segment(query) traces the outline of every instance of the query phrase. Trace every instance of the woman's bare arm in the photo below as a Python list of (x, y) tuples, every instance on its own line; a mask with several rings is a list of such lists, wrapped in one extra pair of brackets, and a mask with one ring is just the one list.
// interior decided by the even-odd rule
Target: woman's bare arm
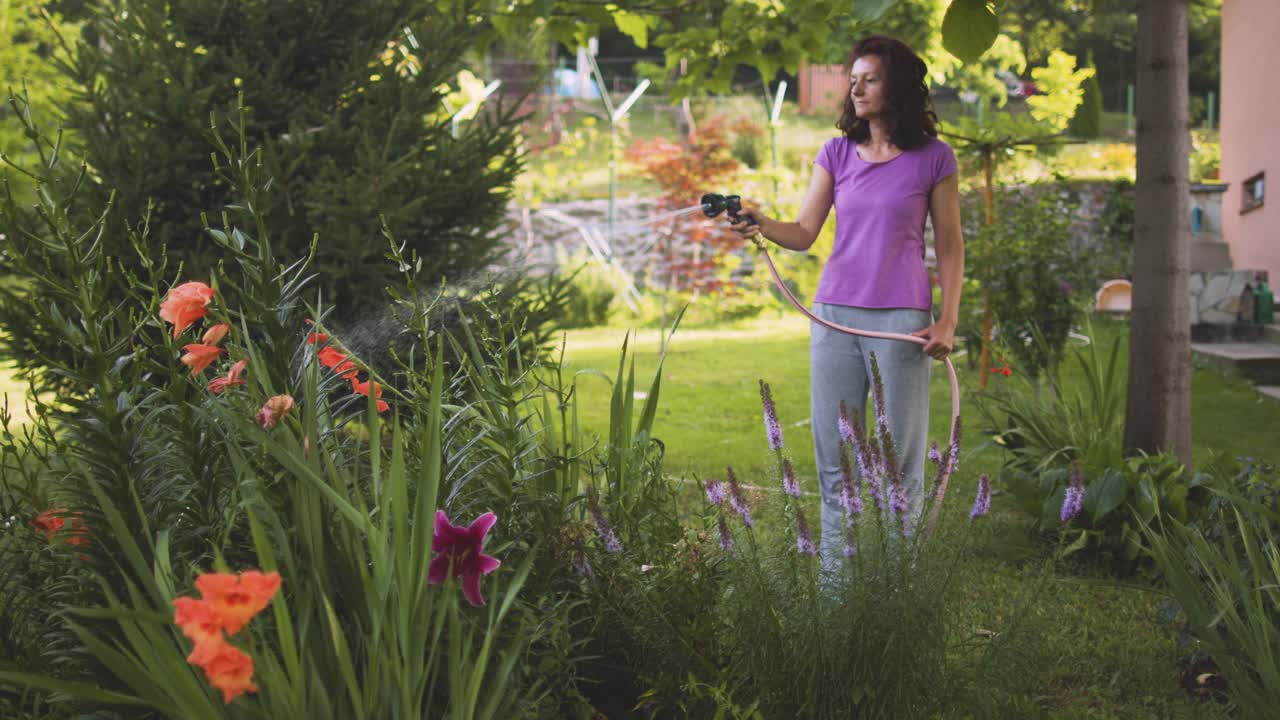
[(757, 208), (743, 205), (742, 215), (748, 215), (756, 220), (757, 225), (748, 225), (745, 221), (732, 226), (735, 231), (748, 238), (759, 234), (782, 247), (801, 252), (812, 246), (825, 223), (833, 203), (833, 178), (827, 170), (815, 164), (810, 183), (796, 220), (791, 222), (779, 221), (765, 215)]
[(958, 174), (953, 174), (939, 182), (930, 195), (930, 211), (935, 240), (935, 251), (942, 293), (942, 307), (939, 319), (955, 327), (959, 318), (959, 306), (965, 266), (965, 252), (962, 238), (958, 182)]

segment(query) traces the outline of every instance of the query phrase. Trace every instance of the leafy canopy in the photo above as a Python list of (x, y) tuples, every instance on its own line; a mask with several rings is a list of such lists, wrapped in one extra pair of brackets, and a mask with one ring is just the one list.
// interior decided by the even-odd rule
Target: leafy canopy
[[(570, 47), (582, 46), (603, 27), (610, 26), (632, 38), (641, 48), (651, 45), (664, 49), (666, 70), (672, 74), (685, 62), (685, 72), (671, 89), (675, 96), (728, 91), (737, 65), (753, 67), (770, 80), (781, 70), (796, 72), (802, 59), (812, 58), (815, 48), (824, 48), (836, 28), (844, 32), (878, 19), (893, 7), (913, 0), (720, 0), (712, 3), (689, 3), (685, 0), (642, 0), (622, 6), (613, 3), (576, 0), (486, 0), (474, 8), (478, 18), (491, 19), (492, 31), (485, 41), (491, 42), (502, 36), (519, 37), (533, 29), (547, 32), (550, 37)], [(942, 26), (942, 43), (964, 63), (978, 59), (996, 39), (999, 27), (991, 3), (986, 0), (950, 0)], [(457, 0), (443, 0), (446, 5)]]

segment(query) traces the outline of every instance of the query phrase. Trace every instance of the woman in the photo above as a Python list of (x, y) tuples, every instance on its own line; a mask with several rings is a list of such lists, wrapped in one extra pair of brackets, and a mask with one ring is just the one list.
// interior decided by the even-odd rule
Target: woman
[[(811, 323), (811, 413), (822, 502), (821, 552), (825, 568), (835, 569), (843, 546), (838, 419), (842, 400), (856, 419), (864, 417), (870, 380), (870, 354), (875, 353), (884, 383), (889, 427), (899, 451), (908, 499), (907, 529), (917, 523), (923, 503), (924, 466), (928, 440), (930, 359), (942, 360), (951, 353), (957, 323), (964, 264), (956, 159), (951, 147), (937, 138), (936, 121), (926, 83), (926, 65), (904, 42), (874, 35), (855, 44), (849, 58), (851, 88), (837, 125), (844, 135), (826, 142), (815, 160), (811, 182), (795, 222), (771, 219), (754, 208), (743, 208), (758, 223), (733, 225), (744, 238), (759, 235), (785, 248), (803, 252), (815, 242), (833, 205), (836, 212), (835, 244), (814, 298), (812, 313), (830, 322), (861, 329), (913, 334), (928, 341), (923, 347), (903, 341), (862, 338)], [(936, 321), (931, 314), (932, 295), (925, 264), (924, 230), (926, 213), (932, 222), (943, 303)]]

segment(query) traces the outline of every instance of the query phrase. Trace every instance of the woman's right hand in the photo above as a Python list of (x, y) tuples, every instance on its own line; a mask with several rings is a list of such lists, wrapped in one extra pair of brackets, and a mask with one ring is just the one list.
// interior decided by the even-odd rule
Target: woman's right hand
[[(736, 223), (731, 223), (730, 227), (742, 237), (745, 239), (751, 239), (762, 235), (761, 228), (763, 222), (767, 219), (757, 208), (743, 204), (739, 213), (740, 222)], [(755, 222), (748, 221), (749, 218)]]

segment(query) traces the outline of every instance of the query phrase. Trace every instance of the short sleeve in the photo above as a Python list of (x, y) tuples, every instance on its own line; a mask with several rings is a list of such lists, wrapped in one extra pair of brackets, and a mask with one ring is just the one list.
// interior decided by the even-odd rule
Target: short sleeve
[(932, 160), (932, 185), (936, 186), (942, 180), (959, 171), (954, 151), (948, 143), (936, 139)]
[(814, 163), (821, 167), (834, 177), (835, 173), (833, 168), (835, 164), (832, 157), (833, 147), (835, 140), (828, 140), (821, 148), (815, 158)]

